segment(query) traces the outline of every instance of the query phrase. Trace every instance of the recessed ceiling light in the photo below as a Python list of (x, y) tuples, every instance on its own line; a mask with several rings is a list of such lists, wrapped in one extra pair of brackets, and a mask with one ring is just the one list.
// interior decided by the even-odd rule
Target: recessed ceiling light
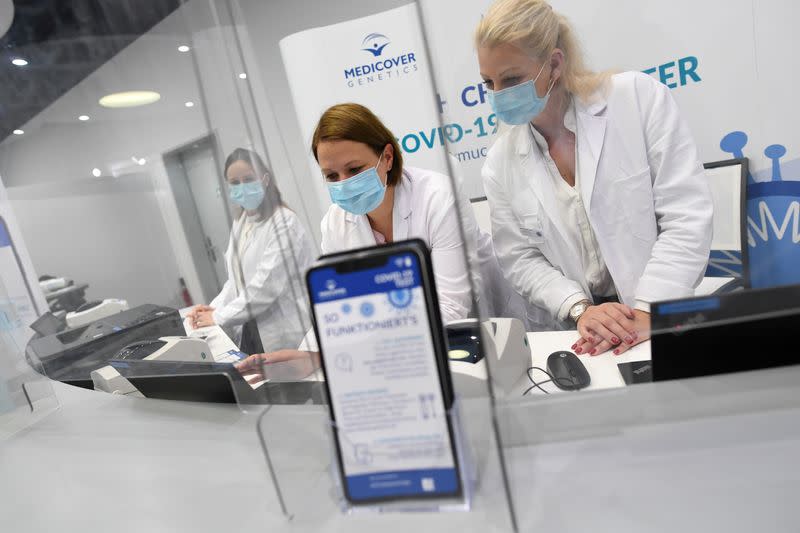
[(23, 135), (24, 133), (24, 131), (20, 129), (15, 129), (13, 132), (14, 135)]
[(182, 45), (178, 47), (178, 51), (181, 52), (188, 52), (190, 49), (190, 47), (186, 45)]
[(98, 168), (93, 168), (92, 171), (92, 175), (95, 177), (100, 177), (102, 173), (100, 169)]
[(194, 106), (194, 103), (192, 101), (188, 101), (184, 103), (185, 107), (190, 108)]
[(151, 104), (159, 100), (162, 96), (158, 93), (153, 91), (127, 91), (106, 95), (99, 100), (99, 104), (105, 107), (112, 108), (120, 108), (133, 107)]
[(16, 66), (24, 66), (28, 65), (28, 61), (22, 58), (15, 58), (12, 60), (12, 64)]
[(237, 76), (241, 79), (245, 79), (247, 78), (247, 74), (243, 72), (244, 73), (241, 73)]
[(87, 115), (80, 115), (78, 118), (79, 121), (87, 121), (91, 118)]
[(146, 164), (146, 160), (145, 158), (141, 158), (137, 160), (137, 163), (141, 166), (145, 165)]

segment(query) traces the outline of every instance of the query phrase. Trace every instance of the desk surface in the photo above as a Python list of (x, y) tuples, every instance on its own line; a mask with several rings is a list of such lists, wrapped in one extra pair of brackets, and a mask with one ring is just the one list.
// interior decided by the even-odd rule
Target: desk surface
[[(626, 385), (617, 367), (617, 363), (650, 360), (650, 341), (646, 341), (618, 356), (614, 355), (611, 351), (595, 356), (584, 354), (578, 356), (591, 376), (591, 384), (582, 391), (622, 387)], [(559, 331), (555, 332), (546, 332), (528, 333), (528, 337), (531, 348), (531, 366), (547, 369), (547, 357), (552, 353), (558, 351), (572, 351), (571, 347), (579, 338), (577, 331)], [(526, 374), (514, 387), (511, 395), (519, 395), (532, 385)], [(550, 382), (540, 386), (553, 395), (560, 393), (572, 394), (572, 391), (563, 391)], [(533, 371), (534, 378), (538, 376), (537, 382), (547, 380), (548, 376), (538, 371)], [(536, 388), (529, 390), (528, 395), (546, 395), (540, 390)]]
[[(342, 516), (330, 501), (330, 479), (325, 472), (314, 472), (320, 486), (308, 500), (320, 519), (310, 524), (299, 521), (288, 523), (280, 513), (255, 432), (255, 414), (240, 413), (235, 407), (135, 399), (94, 392), (54, 383), (62, 408), (33, 426), (0, 443), (0, 517), (5, 530), (17, 533), (56, 531), (139, 533), (146, 531), (217, 533), (224, 531), (297, 531), (398, 532), (440, 530), (469, 532), (502, 531), (482, 510), (467, 513)], [(699, 531), (796, 531), (800, 513), (794, 501), (800, 488), (800, 468), (796, 468), (800, 437), (800, 409), (796, 404), (777, 409), (673, 420), (529, 446), (514, 446), (505, 451), (522, 531), (572, 531), (654, 532)], [(598, 418), (603, 417), (603, 398), (619, 392), (599, 391), (573, 397), (586, 399), (581, 407)], [(800, 381), (800, 372), (795, 368), (761, 372), (760, 376), (779, 376), (787, 388)], [(525, 403), (545, 407), (551, 419), (558, 418), (560, 401), (529, 400)], [(298, 445), (289, 458), (302, 468), (308, 449)], [(758, 380), (747, 374), (736, 378), (742, 390), (755, 387)], [(685, 382), (688, 393), (699, 381)], [(283, 431), (286, 440), (301, 438)], [(617, 390), (647, 389), (650, 385)]]

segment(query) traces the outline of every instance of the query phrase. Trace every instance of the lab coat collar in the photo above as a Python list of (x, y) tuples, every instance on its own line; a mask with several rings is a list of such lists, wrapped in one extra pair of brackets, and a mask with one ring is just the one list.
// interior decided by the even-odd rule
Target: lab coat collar
[[(588, 213), (591, 208), (591, 200), (606, 129), (606, 119), (603, 113), (608, 105), (602, 89), (598, 89), (591, 97), (586, 100), (574, 98), (575, 111), (578, 131), (577, 153), (578, 168), (580, 172), (581, 192), (582, 198)], [(516, 136), (515, 143), (516, 152), (522, 159), (525, 166), (525, 161), (531, 154), (533, 139), (529, 124), (514, 127)]]
[(410, 223), (410, 218), (413, 208), (413, 177), (404, 169), (401, 179), (395, 189), (395, 193), (393, 215), (393, 240), (398, 241), (404, 240), (408, 238)]
[(606, 99), (600, 89), (587, 102), (575, 97), (577, 127), (580, 137), (577, 147), (578, 152), (577, 159), (581, 185), (581, 195), (588, 215), (591, 211), (591, 205), (598, 165), (603, 146), (607, 120), (604, 114), (607, 104)]

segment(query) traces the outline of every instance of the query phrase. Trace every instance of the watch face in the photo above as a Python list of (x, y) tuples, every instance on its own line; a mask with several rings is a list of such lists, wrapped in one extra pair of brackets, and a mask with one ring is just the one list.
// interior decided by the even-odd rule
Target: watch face
[(574, 306), (571, 311), (570, 314), (573, 319), (576, 320), (584, 313), (588, 306), (586, 303), (579, 303)]

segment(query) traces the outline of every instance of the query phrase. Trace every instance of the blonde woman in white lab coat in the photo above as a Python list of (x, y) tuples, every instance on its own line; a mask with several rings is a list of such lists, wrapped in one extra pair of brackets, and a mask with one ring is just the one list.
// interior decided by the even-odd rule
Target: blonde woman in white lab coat
[(649, 337), (649, 304), (655, 301), (692, 295), (706, 268), (711, 240), (712, 200), (693, 140), (667, 87), (641, 73), (597, 74), (586, 69), (568, 21), (542, 0), (497, 0), (476, 28), (475, 41), (481, 73), (495, 114), (510, 127), (495, 141), (483, 168), (483, 180), (491, 211), (494, 245), (504, 273), (526, 300), (549, 311), (558, 320), (576, 325), (581, 337), (572, 347), (578, 353), (599, 354), (611, 349), (617, 355)]
[(297, 215), (284, 204), (273, 177), (257, 153), (239, 147), (227, 158), (224, 171), (231, 202), (242, 209), (233, 225), (228, 248), (225, 255), (228, 278), (218, 296), (208, 305), (195, 306), (189, 316), (192, 326), (197, 328), (216, 324), (231, 332), (244, 353), (259, 353), (297, 345), (302, 339), (310, 324), (302, 278), (315, 257), (314, 247)]

